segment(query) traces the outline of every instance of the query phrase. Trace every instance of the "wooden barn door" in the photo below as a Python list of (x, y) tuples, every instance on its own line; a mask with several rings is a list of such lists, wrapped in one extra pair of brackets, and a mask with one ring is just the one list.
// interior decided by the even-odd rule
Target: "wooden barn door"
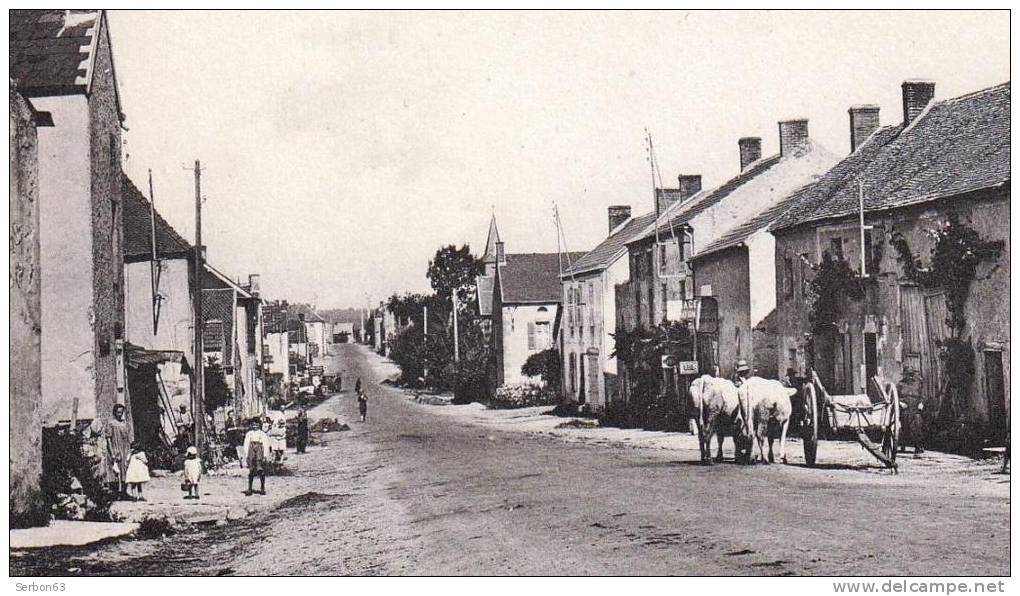
[(927, 350), (925, 357), (928, 373), (925, 377), (925, 395), (930, 404), (936, 407), (936, 411), (942, 411), (942, 391), (944, 366), (942, 360), (939, 356), (941, 342), (950, 336), (950, 331), (947, 320), (949, 315), (946, 305), (945, 295), (941, 293), (935, 293), (924, 296), (925, 321), (927, 333)]

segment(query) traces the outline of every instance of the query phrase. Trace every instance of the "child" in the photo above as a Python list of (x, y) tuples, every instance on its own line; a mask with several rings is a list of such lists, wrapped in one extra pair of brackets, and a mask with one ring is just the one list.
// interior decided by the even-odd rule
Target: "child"
[(365, 423), (367, 415), (367, 395), (363, 391), (359, 391), (358, 396), (358, 405), (360, 417), (361, 422)]
[(186, 458), (184, 462), (183, 475), (184, 483), (182, 487), (189, 493), (183, 498), (187, 499), (200, 499), (199, 485), (202, 474), (202, 463), (198, 456), (198, 452), (196, 447), (190, 446), (187, 450)]
[(143, 484), (151, 480), (147, 463), (147, 456), (136, 441), (131, 444), (131, 454), (127, 465), (126, 476), (126, 483), (135, 491), (134, 500), (139, 501), (145, 501), (143, 494)]
[(244, 493), (249, 496), (253, 494), (252, 486), (254, 478), (258, 476), (260, 480), (260, 489), (259, 494), (265, 495), (265, 481), (266, 469), (270, 440), (266, 431), (268, 424), (264, 422), (261, 429), (257, 420), (253, 419), (250, 424), (244, 440), (244, 450), (247, 455), (248, 477), (248, 490)]

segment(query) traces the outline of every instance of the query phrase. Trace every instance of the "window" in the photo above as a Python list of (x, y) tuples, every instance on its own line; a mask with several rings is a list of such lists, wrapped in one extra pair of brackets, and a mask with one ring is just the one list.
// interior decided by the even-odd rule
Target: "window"
[(873, 237), (874, 233), (874, 228), (867, 227), (864, 234), (865, 252), (865, 265), (867, 275), (878, 274), (880, 263), (879, 261), (880, 251), (876, 250)]
[(810, 282), (811, 282), (809, 274), (810, 268), (809, 253), (804, 253), (800, 255), (800, 264), (801, 294), (802, 298), (807, 298), (810, 294)]
[(840, 237), (835, 237), (830, 239), (830, 253), (834, 260), (845, 260), (843, 243), (843, 239)]
[(667, 269), (667, 244), (659, 244), (660, 254), (660, 273), (666, 273)]
[(788, 298), (792, 298), (794, 294), (794, 267), (792, 259), (789, 257), (784, 257), (784, 266), (783, 285), (784, 295)]
[(541, 351), (552, 347), (552, 339), (550, 325), (548, 321), (540, 321), (533, 323), (529, 323), (528, 330), (528, 338), (529, 350), (536, 351)]
[(653, 252), (651, 248), (647, 248), (645, 254), (645, 258), (646, 262), (645, 271), (649, 278), (655, 277), (654, 276)]

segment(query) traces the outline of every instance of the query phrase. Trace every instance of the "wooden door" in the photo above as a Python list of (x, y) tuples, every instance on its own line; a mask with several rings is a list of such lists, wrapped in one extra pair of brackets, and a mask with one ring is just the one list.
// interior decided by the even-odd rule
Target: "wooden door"
[(989, 422), (992, 430), (991, 437), (997, 441), (1005, 440), (1008, 422), (1008, 416), (1006, 404), (1005, 381), (1003, 361), (1003, 352), (996, 350), (987, 350), (983, 352), (985, 387), (985, 394), (988, 401), (989, 415)]
[(946, 306), (945, 295), (941, 293), (932, 293), (924, 296), (925, 329), (927, 333), (926, 352), (923, 357), (928, 371), (924, 379), (925, 395), (926, 399), (940, 411), (942, 406), (943, 363), (940, 357), (940, 343), (950, 336), (950, 330), (948, 324), (948, 311)]

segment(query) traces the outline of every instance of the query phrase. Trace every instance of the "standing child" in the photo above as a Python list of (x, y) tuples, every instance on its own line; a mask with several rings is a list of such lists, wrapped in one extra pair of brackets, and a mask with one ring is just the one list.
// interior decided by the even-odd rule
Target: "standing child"
[(200, 499), (199, 485), (203, 470), (201, 461), (198, 456), (198, 452), (196, 447), (190, 446), (187, 450), (186, 458), (184, 462), (183, 477), (184, 482), (182, 486), (188, 493), (184, 498), (187, 499)]
[(253, 480), (257, 475), (260, 480), (260, 489), (259, 494), (265, 495), (265, 483), (266, 469), (270, 440), (266, 431), (268, 424), (264, 423), (261, 429), (257, 420), (252, 420), (244, 440), (244, 450), (247, 455), (248, 477), (248, 490), (244, 493), (249, 496), (253, 493)]
[(358, 405), (360, 417), (361, 422), (365, 423), (367, 415), (367, 395), (363, 391), (359, 391), (358, 396)]
[(151, 480), (147, 463), (147, 457), (144, 451), (140, 447), (138, 443), (134, 442), (131, 446), (131, 454), (127, 465), (126, 478), (126, 482), (134, 492), (134, 499), (137, 501), (145, 501), (143, 494), (143, 484)]

